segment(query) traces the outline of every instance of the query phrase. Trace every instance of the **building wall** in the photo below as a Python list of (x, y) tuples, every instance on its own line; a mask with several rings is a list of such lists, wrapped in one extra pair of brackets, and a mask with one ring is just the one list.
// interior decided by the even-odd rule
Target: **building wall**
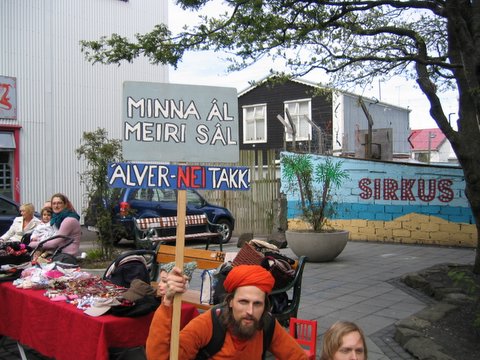
[(447, 138), (439, 147), (438, 152), (438, 162), (449, 162), (451, 158), (454, 153), (451, 145)]
[(18, 184), (21, 202), (32, 202), (38, 209), (54, 192), (63, 192), (70, 197), (75, 207), (80, 211), (84, 205), (84, 188), (80, 183), (78, 174), (85, 170), (85, 164), (76, 158), (75, 149), (79, 147), (83, 132), (106, 128), (111, 138), (121, 138), (122, 109), (121, 98), (123, 80), (168, 82), (168, 68), (149, 64), (144, 58), (129, 64), (105, 66), (86, 62), (78, 41), (94, 39), (113, 33), (131, 37), (136, 33), (148, 32), (156, 24), (167, 21), (167, 1), (149, 0), (92, 0), (72, 1), (50, 0), (2, 0), (0, 4), (0, 43), (2, 47), (0, 54), (0, 75), (16, 77), (18, 110), (16, 120), (0, 119), (0, 132), (2, 125), (20, 125), (20, 171)]
[[(368, 120), (361, 108), (358, 95), (347, 93), (336, 93), (334, 97), (333, 107), (334, 111), (334, 127), (333, 131), (334, 141), (334, 153), (355, 154), (355, 130), (368, 130)], [(410, 152), (410, 146), (407, 140), (410, 134), (409, 121), (409, 110), (392, 105), (380, 102), (374, 102), (370, 99), (363, 98), (364, 102), (373, 120), (373, 129), (392, 129), (393, 137), (391, 140), (393, 146), (392, 149), (394, 155), (403, 154), (408, 155)]]
[[(458, 167), (444, 166), (446, 167), (382, 162), (333, 157), (333, 161), (343, 161), (342, 168), (348, 172), (350, 179), (344, 182), (336, 192), (335, 198), (338, 202), (338, 213), (329, 221), (333, 227), (350, 230), (350, 240), (363, 240), (372, 241), (476, 247), (477, 234), (472, 213), (464, 193), (465, 183), (462, 170)], [(287, 217), (290, 228), (306, 227), (303, 222), (299, 221), (298, 194), (287, 193), (288, 210)], [(323, 156), (314, 156), (315, 162), (322, 161)]]
[[(430, 162), (435, 164), (450, 163), (454, 164), (458, 164), (458, 161), (451, 145), (447, 138), (437, 148), (430, 151)], [(428, 150), (420, 150), (418, 151), (412, 150), (411, 155), (412, 159), (418, 158), (419, 154), (424, 154), (422, 159), (428, 159), (429, 154)]]
[[(368, 131), (368, 121), (359, 103), (359, 95), (338, 91), (331, 92), (327, 91), (320, 94), (314, 94), (315, 90), (319, 89), (317, 84), (310, 84), (301, 81), (293, 80), (276, 85), (261, 83), (239, 95), (239, 133), (243, 135), (243, 107), (261, 104), (267, 104), (267, 143), (245, 144), (241, 141), (240, 148), (245, 150), (258, 149), (283, 149), (284, 127), (277, 119), (277, 115), (284, 117), (284, 102), (288, 101), (308, 98), (312, 99), (312, 121), (320, 127), (324, 133), (323, 152), (317, 152), (315, 148), (320, 148), (318, 138), (318, 131), (314, 129), (311, 144), (297, 140), (297, 150), (315, 153), (329, 153), (362, 156), (356, 153), (356, 144), (365, 142), (358, 138), (359, 131)], [(408, 157), (410, 153), (410, 146), (407, 139), (410, 134), (408, 109), (364, 98), (364, 102), (373, 119), (373, 130), (388, 132), (391, 128), (392, 139), (385, 139), (382, 144), (391, 144), (391, 149), (384, 149), (383, 152), (389, 154), (393, 153), (393, 157)], [(286, 147), (291, 151), (291, 142), (288, 142)]]

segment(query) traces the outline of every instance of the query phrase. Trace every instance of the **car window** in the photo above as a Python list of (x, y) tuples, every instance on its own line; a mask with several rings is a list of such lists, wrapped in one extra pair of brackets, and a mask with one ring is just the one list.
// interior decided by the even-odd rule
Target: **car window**
[[(137, 200), (159, 202), (177, 202), (176, 191), (172, 189), (132, 189), (130, 195), (130, 200)], [(187, 190), (187, 203), (190, 205), (202, 205), (203, 201), (199, 194), (191, 190)]]
[(130, 198), (132, 200), (152, 201), (153, 195), (154, 195), (154, 191), (151, 189), (136, 189), (131, 191)]
[(186, 194), (187, 196), (187, 203), (190, 205), (201, 205), (202, 203), (202, 198), (196, 192), (189, 190), (188, 189)]
[(176, 194), (174, 190), (170, 189), (158, 189), (158, 193), (159, 197), (157, 201), (164, 202), (176, 202)]
[(0, 199), (0, 214), (3, 215), (13, 215), (17, 216), (19, 215), (19, 211), (15, 205), (3, 199)]

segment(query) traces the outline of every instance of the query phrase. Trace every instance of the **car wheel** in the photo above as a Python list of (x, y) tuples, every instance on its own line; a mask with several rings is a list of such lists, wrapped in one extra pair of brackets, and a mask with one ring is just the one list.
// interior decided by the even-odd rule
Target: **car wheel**
[(217, 223), (218, 226), (216, 226), (217, 232), (221, 233), (222, 234), (222, 238), (221, 239), (217, 241), (217, 243), (220, 241), (224, 244), (229, 242), (231, 238), (232, 234), (232, 224), (226, 219), (220, 219)]

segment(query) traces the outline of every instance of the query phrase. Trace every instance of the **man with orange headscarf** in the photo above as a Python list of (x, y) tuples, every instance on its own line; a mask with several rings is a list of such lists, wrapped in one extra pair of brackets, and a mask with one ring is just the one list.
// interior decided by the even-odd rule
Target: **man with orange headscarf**
[[(272, 275), (262, 267), (257, 265), (241, 265), (233, 268), (227, 276), (224, 282), (224, 286), (227, 294), (221, 307), (205, 312), (186, 325), (180, 333), (179, 348), (179, 359), (195, 359), (205, 348), (213, 336), (213, 321), (212, 311), (216, 311), (216, 316), (226, 331), (223, 345), (217, 352), (206, 357), (213, 360), (230, 359), (262, 359), (264, 352), (263, 346), (264, 340), (263, 331), (270, 316), (268, 312), (269, 308), (268, 295), (271, 291), (275, 281)], [(176, 293), (182, 293), (186, 291), (186, 280), (179, 269), (175, 267), (167, 277), (167, 291), (157, 312), (151, 323), (150, 330), (146, 345), (147, 359), (152, 360), (169, 359), (173, 299)], [(273, 335), (268, 349), (278, 360), (307, 359), (305, 352), (278, 322), (274, 320)]]

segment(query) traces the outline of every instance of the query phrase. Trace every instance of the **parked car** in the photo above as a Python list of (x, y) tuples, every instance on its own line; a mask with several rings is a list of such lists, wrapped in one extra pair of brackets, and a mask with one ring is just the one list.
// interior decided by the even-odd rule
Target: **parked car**
[[(177, 216), (177, 191), (172, 189), (158, 189), (160, 188), (144, 189), (128, 188), (126, 189), (115, 189), (112, 193), (113, 209), (114, 213), (113, 220), (116, 235), (114, 241), (117, 242), (123, 238), (131, 240), (135, 239), (134, 232), (134, 218), (143, 218), (163, 216)], [(210, 222), (221, 226), (216, 226), (210, 230), (222, 233), (222, 243), (227, 243), (231, 238), (235, 223), (235, 219), (229, 210), (225, 208), (211, 204), (204, 199), (196, 190), (186, 190), (187, 200), (186, 211), (187, 215), (191, 215), (205, 213)], [(91, 230), (95, 230), (94, 215), (85, 219), (85, 225), (89, 226)], [(92, 215), (96, 211), (91, 211)]]
[(0, 194), (0, 236), (4, 234), (4, 233), (8, 231), (13, 222), (14, 218), (20, 216), (20, 210), (19, 212), (20, 205), (14, 201)]

